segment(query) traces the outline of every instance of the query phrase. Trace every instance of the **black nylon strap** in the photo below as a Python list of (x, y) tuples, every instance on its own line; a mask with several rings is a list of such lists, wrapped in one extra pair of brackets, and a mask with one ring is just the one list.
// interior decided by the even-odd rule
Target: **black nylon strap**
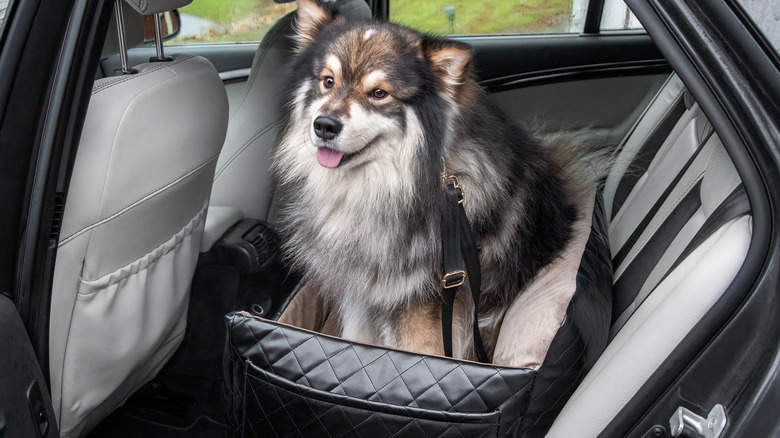
[(455, 190), (448, 187), (447, 194), (446, 210), (442, 220), (441, 228), (442, 240), (442, 266), (445, 277), (442, 281), (442, 330), (445, 356), (452, 357), (452, 321), (454, 300), (458, 287), (444, 287), (447, 281), (446, 276), (451, 273), (460, 272), (465, 272), (465, 267), (460, 248), (460, 232), (458, 208), (459, 193)]
[(484, 346), (479, 327), (479, 314), (478, 309), (480, 301), (481, 289), (481, 268), (479, 262), (477, 249), (465, 211), (461, 203), (459, 207), (461, 230), (461, 248), (466, 266), (466, 270), (469, 275), (468, 280), (474, 304), (473, 329), (474, 347), (476, 351), (479, 361), (485, 363), (489, 362), (488, 356)]
[(459, 187), (448, 183), (447, 190), (447, 198), (445, 214), (442, 220), (442, 253), (444, 277), (442, 281), (442, 330), (445, 355), (452, 358), (452, 320), (454, 299), (463, 282), (468, 281), (474, 303), (474, 322), (473, 327), (474, 345), (479, 361), (485, 363), (489, 362), (479, 329), (478, 320), (478, 308), (481, 286), (481, 272), (476, 244), (464, 209), (461, 203), (463, 195)]

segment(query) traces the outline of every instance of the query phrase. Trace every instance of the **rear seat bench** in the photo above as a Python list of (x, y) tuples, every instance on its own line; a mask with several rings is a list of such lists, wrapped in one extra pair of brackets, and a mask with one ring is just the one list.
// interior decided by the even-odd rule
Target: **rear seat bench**
[(720, 297), (735, 277), (747, 253), (752, 231), (747, 198), (738, 175), (719, 138), (693, 98), (676, 75), (672, 74), (620, 146), (616, 164), (606, 180), (603, 195), (606, 217), (610, 218), (608, 230), (613, 269), (613, 304), (610, 342), (566, 404), (548, 433), (550, 437), (597, 436), (620, 411)]

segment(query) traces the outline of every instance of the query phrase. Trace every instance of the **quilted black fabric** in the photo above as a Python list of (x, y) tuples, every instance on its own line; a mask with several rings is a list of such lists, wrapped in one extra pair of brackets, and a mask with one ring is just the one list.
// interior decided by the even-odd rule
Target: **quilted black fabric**
[(225, 358), (227, 412), (230, 434), (235, 437), (516, 437), (543, 436), (584, 375), (593, 365), (607, 345), (612, 303), (612, 270), (603, 204), (600, 195), (594, 208), (593, 225), (577, 277), (577, 289), (568, 308), (566, 320), (557, 333), (540, 370), (507, 368), (424, 355), (350, 342), (240, 313), (227, 315), (228, 335)]
[(527, 407), (534, 370), (512, 369), (423, 355), (349, 342), (239, 313), (228, 315), (228, 347), (226, 353), (226, 384), (229, 420), (233, 436), (284, 437), (513, 437), (520, 424), (521, 414)]
[(612, 300), (612, 266), (608, 235), (608, 220), (605, 215), (603, 199), (599, 194), (595, 203), (590, 236), (585, 248), (577, 276), (577, 288), (567, 311), (566, 319), (553, 340), (531, 390), (531, 401), (524, 417), (519, 435), (525, 438), (543, 436), (585, 375), (592, 367), (607, 345), (611, 320)]

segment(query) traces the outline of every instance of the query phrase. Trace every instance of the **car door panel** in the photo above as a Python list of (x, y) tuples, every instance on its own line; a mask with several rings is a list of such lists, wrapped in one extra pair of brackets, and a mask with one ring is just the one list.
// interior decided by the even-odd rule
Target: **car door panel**
[(2, 336), (0, 336), (0, 371), (0, 389), (0, 437), (58, 437), (57, 425), (48, 390), (27, 334), (14, 304), (7, 296), (0, 294), (0, 324)]
[(623, 138), (657, 91), (668, 77), (668, 73), (649, 74), (570, 80), (508, 89), (491, 93), (491, 100), (519, 123), (545, 133), (557, 131), (572, 131), (587, 130), (589, 136), (607, 145), (615, 145)]
[(615, 144), (627, 133), (633, 123), (669, 74), (670, 67), (647, 34), (631, 32), (596, 35), (549, 35), (477, 36), (462, 38), (474, 47), (474, 61), (481, 82), (490, 92), (494, 102), (517, 121), (543, 131), (587, 129), (594, 137), (609, 144)]

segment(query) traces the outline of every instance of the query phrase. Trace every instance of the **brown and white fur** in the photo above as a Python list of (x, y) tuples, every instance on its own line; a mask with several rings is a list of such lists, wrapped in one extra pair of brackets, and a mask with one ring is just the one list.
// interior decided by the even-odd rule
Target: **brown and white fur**
[[(482, 272), (481, 326), (489, 352), (494, 345), (498, 328), (509, 305), (542, 268), (558, 256), (571, 237), (572, 224), (579, 214), (574, 200), (593, 186), (600, 173), (599, 164), (564, 139), (544, 143), (516, 125), (489, 102), (475, 79), (468, 44), (423, 34), (395, 24), (375, 21), (350, 21), (335, 15), (313, 0), (300, 0), (296, 24), (298, 48), (289, 65), (279, 140), (273, 159), (279, 205), (278, 217), (286, 258), (303, 276), (304, 286), (296, 300), (327, 309), (343, 338), (431, 354), (442, 354), (440, 281), (442, 276), (440, 223), (446, 197), (442, 171), (457, 177), (465, 192), (465, 209), (478, 242)], [(461, 292), (456, 303), (453, 341), (454, 357), (473, 359), (470, 294)]]

